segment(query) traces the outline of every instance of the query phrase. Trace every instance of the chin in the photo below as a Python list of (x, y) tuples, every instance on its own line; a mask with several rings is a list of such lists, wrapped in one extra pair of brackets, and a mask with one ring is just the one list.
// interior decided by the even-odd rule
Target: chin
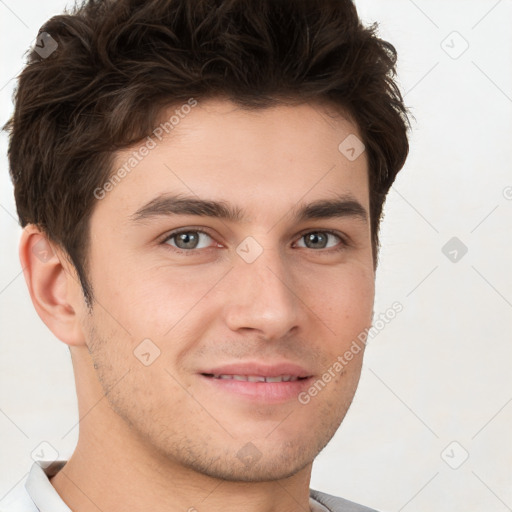
[(195, 472), (217, 479), (234, 482), (257, 482), (274, 481), (289, 478), (312, 464), (313, 460), (329, 441), (333, 433), (331, 429), (328, 435), (324, 434), (322, 438), (313, 439), (303, 436), (300, 440), (283, 442), (276, 444), (263, 439), (241, 443), (236, 446), (226, 446), (216, 453), (211, 442), (201, 447), (196, 444), (189, 444), (187, 450), (180, 450), (182, 454), (173, 453), (172, 458)]
[(236, 458), (219, 460), (211, 464), (202, 464), (198, 466), (190, 466), (193, 470), (213, 478), (233, 482), (241, 482), (252, 483), (281, 480), (291, 477), (305, 468), (313, 462), (311, 461), (291, 461), (287, 463), (282, 460), (269, 459), (264, 461), (251, 462), (242, 463)]

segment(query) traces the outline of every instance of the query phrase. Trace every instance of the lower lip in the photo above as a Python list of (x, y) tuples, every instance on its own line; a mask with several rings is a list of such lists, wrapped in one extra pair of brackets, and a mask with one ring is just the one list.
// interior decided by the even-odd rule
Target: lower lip
[(208, 382), (218, 390), (239, 395), (252, 400), (270, 403), (275, 403), (289, 401), (293, 399), (297, 400), (299, 394), (305, 390), (311, 385), (312, 377), (300, 380), (284, 382), (254, 382), (229, 379), (223, 379), (208, 377), (201, 375), (202, 378)]

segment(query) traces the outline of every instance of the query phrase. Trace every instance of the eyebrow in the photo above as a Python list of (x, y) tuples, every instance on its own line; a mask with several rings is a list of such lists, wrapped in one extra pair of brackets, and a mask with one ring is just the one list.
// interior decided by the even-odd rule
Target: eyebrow
[[(230, 205), (223, 201), (208, 200), (190, 196), (163, 194), (153, 199), (143, 206), (130, 216), (131, 221), (135, 223), (143, 222), (156, 217), (180, 215), (187, 215), (202, 216), (222, 219), (233, 222), (241, 222), (245, 220), (245, 214), (242, 208)], [(322, 219), (350, 217), (368, 223), (368, 214), (363, 205), (350, 194), (346, 194), (330, 199), (320, 199), (307, 204), (298, 204), (290, 212), (297, 222), (315, 219)]]

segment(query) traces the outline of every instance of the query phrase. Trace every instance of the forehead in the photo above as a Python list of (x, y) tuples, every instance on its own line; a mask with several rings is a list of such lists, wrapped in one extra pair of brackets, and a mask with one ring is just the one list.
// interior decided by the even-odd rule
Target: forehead
[(286, 207), (300, 201), (308, 201), (349, 192), (363, 204), (368, 205), (367, 159), (364, 151), (355, 159), (348, 158), (344, 149), (345, 141), (360, 141), (362, 137), (357, 127), (343, 112), (325, 104), (281, 105), (269, 108), (247, 110), (226, 100), (208, 100), (186, 109), (174, 106), (162, 113), (162, 124), (146, 139), (133, 147), (117, 152), (113, 171), (126, 169), (100, 203), (100, 209), (108, 209), (127, 218), (144, 204), (163, 193), (192, 195), (205, 199), (228, 201), (252, 214), (251, 219), (279, 214), (279, 206)]

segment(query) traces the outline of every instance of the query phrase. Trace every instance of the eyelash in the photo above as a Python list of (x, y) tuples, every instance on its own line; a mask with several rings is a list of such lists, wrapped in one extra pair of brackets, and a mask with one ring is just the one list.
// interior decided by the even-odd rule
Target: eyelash
[[(188, 228), (172, 232), (162, 240), (161, 245), (163, 245), (174, 253), (188, 255), (196, 255), (200, 251), (206, 251), (215, 248), (211, 247), (199, 249), (180, 249), (165, 243), (183, 233), (201, 233), (206, 235), (213, 240), (213, 237), (207, 232), (201, 229)], [(350, 246), (346, 239), (336, 232), (328, 230), (310, 230), (300, 234), (298, 240), (302, 239), (305, 236), (312, 233), (319, 233), (332, 235), (340, 239), (340, 245), (327, 249), (312, 249), (310, 250), (320, 253), (327, 254), (338, 253)], [(301, 249), (308, 249), (307, 246)]]

